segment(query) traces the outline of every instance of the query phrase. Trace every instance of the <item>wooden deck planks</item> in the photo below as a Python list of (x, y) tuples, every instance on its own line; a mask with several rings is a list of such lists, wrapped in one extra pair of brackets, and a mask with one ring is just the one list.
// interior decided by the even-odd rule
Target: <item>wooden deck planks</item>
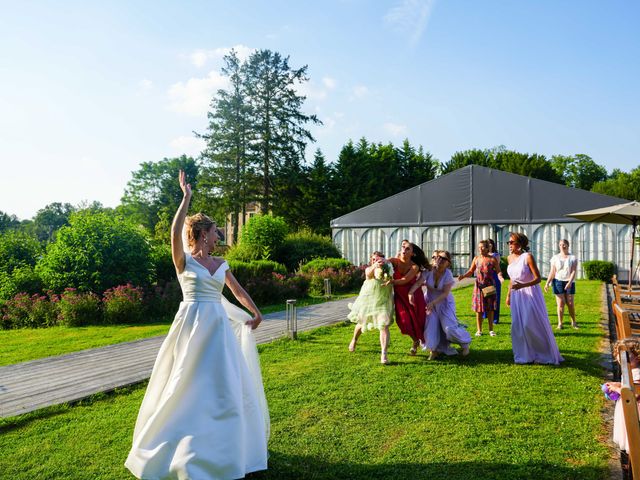
[[(26, 413), (48, 406), (80, 400), (96, 393), (112, 390), (116, 388), (141, 382), (149, 377), (159, 349), (165, 336), (159, 336), (51, 357), (0, 367), (0, 419)], [(345, 299), (297, 309), (298, 331), (304, 331), (345, 320), (348, 312), (347, 304), (354, 299)], [(267, 343), (285, 335), (286, 326), (285, 311), (265, 315), (265, 321), (256, 331), (256, 343)]]

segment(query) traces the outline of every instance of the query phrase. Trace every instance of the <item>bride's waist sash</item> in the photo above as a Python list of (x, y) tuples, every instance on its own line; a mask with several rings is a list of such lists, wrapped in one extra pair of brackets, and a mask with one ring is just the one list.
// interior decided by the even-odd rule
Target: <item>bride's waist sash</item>
[(221, 299), (222, 297), (221, 293), (213, 294), (214, 293), (209, 294), (205, 294), (199, 293), (201, 294), (195, 294), (183, 295), (183, 302), (193, 303), (196, 302), (206, 302), (221, 303)]

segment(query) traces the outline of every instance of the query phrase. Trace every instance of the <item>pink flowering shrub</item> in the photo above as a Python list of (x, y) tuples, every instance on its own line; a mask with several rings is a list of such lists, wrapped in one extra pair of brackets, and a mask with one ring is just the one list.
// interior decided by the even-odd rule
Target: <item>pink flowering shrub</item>
[(68, 288), (60, 295), (59, 306), (59, 312), (58, 319), (60, 324), (71, 327), (82, 326), (90, 324), (99, 324), (102, 320), (101, 302), (99, 297), (93, 293), (83, 293), (74, 288)]
[(2, 307), (0, 319), (0, 328), (4, 329), (25, 328), (38, 328), (56, 325), (58, 321), (57, 315), (58, 313), (57, 296), (53, 295), (46, 295), (19, 293), (12, 298), (4, 302)]
[(103, 301), (103, 313), (105, 322), (111, 324), (128, 324), (140, 322), (144, 315), (143, 292), (141, 288), (126, 283), (126, 285), (117, 286), (109, 289), (104, 292)]

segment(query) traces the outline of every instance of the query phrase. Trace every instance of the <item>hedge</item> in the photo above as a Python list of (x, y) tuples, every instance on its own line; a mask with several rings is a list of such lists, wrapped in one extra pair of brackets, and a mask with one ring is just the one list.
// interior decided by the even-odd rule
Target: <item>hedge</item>
[(348, 260), (341, 258), (319, 258), (302, 265), (300, 269), (302, 273), (309, 273), (318, 272), (327, 269), (333, 269), (338, 270), (346, 268), (352, 265)]
[(609, 282), (611, 279), (615, 271), (615, 267), (613, 263), (608, 261), (593, 260), (591, 261), (586, 261), (582, 262), (582, 267), (588, 280), (599, 280), (605, 282)]

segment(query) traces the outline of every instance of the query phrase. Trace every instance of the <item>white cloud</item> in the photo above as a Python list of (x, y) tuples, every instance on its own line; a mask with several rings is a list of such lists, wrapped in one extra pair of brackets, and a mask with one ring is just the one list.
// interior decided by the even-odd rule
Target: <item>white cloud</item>
[(204, 66), (208, 58), (208, 54), (206, 51), (202, 50), (198, 50), (194, 52), (192, 52), (189, 56), (192, 63), (192, 64), (199, 68)]
[(330, 77), (323, 77), (322, 80), (323, 85), (327, 88), (329, 89), (333, 89), (335, 88), (337, 83), (336, 80)]
[(184, 82), (178, 82), (172, 85), (168, 90), (169, 102), (169, 109), (176, 112), (196, 116), (200, 116), (205, 115), (212, 99), (217, 90), (226, 88), (229, 80), (213, 70), (205, 78), (192, 78)]
[(388, 133), (394, 137), (399, 137), (406, 136), (407, 130), (407, 126), (399, 124), (388, 122), (383, 125), (383, 129)]
[(151, 80), (147, 79), (142, 79), (138, 84), (139, 88), (144, 92), (147, 92), (153, 88), (153, 83)]
[(189, 156), (196, 157), (203, 151), (206, 146), (206, 142), (203, 139), (192, 136), (179, 136), (169, 142), (169, 146), (175, 150), (180, 154), (184, 154)]
[(336, 123), (336, 119), (331, 117), (332, 116), (328, 116), (323, 119), (323, 121), (324, 127), (328, 130), (329, 130), (333, 129), (337, 122)]
[(298, 94), (306, 97), (310, 101), (321, 101), (326, 99), (327, 95), (327, 91), (324, 89), (316, 85), (311, 81), (297, 83), (293, 86)]
[(411, 43), (414, 44), (418, 42), (425, 30), (432, 12), (436, 0), (402, 0), (388, 11), (384, 17), (385, 23), (394, 30), (404, 35), (408, 35)]
[(219, 61), (233, 49), (235, 50), (238, 57), (241, 61), (245, 61), (256, 49), (240, 44), (230, 47), (220, 47), (212, 50), (198, 49), (189, 54), (188, 57), (193, 65), (199, 68), (203, 67), (210, 60), (214, 60)]
[(357, 99), (361, 99), (365, 97), (370, 93), (369, 88), (363, 85), (357, 85), (357, 86), (353, 88), (352, 93), (351, 100)]

